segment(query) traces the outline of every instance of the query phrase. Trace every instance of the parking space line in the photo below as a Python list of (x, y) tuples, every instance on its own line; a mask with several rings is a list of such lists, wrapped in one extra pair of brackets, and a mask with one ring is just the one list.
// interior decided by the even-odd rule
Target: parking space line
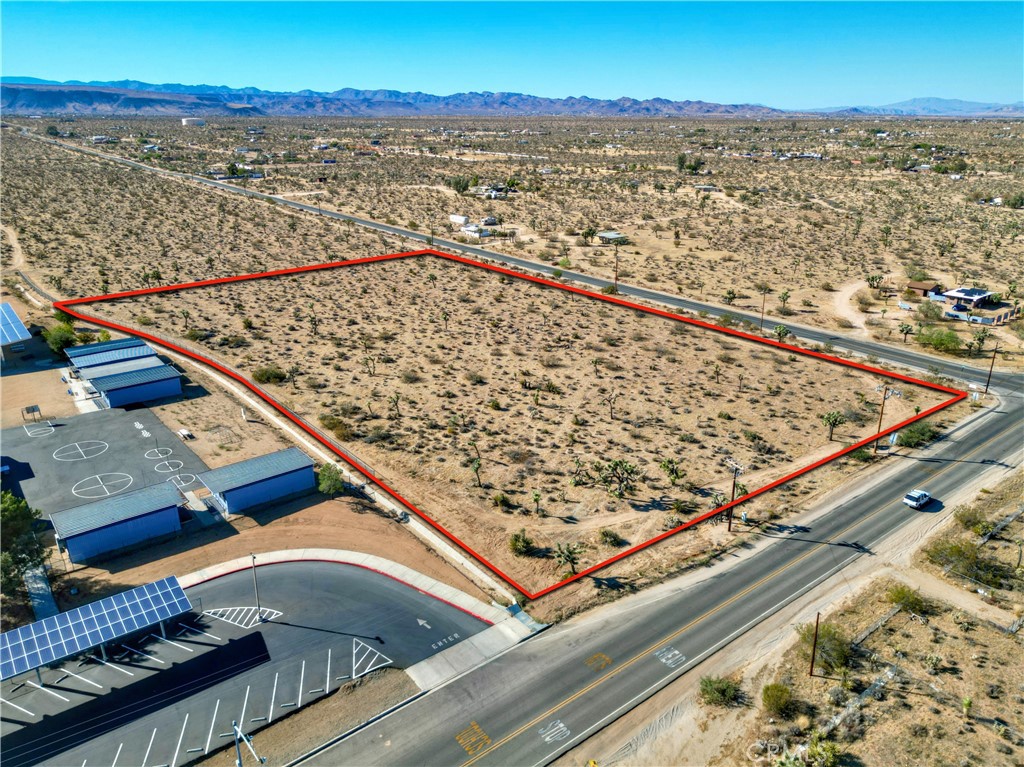
[(193, 649), (164, 638), (154, 634), (149, 634), (149, 636), (154, 638), (160, 641), (174, 646), (184, 650), (190, 653), (194, 653)]
[(276, 701), (276, 690), (278, 682), (278, 672), (275, 672), (274, 684), (270, 704), (268, 716), (268, 722), (272, 721), (275, 699)]
[(303, 658), (301, 667), (300, 678), (298, 693), (297, 707), (301, 707), (304, 681), (305, 661)]
[(331, 658), (331, 648), (328, 648), (327, 666), (326, 673), (325, 686), (324, 690), (326, 696), (329, 692), (331, 678), (330, 674)]
[(116, 767), (117, 761), (119, 757), (123, 747), (123, 743), (124, 742), (120, 743), (114, 758), (111, 764), (111, 767)]
[(218, 641), (222, 641), (221, 638), (211, 634), (196, 627), (192, 626), (188, 624), (178, 624), (182, 626), (187, 629), (209, 637)]
[(95, 687), (99, 689), (103, 689), (102, 685), (101, 685), (78, 674), (74, 672), (70, 671), (66, 669), (62, 669), (65, 673), (75, 677), (80, 680)]
[(59, 698), (65, 702), (70, 702), (70, 699), (61, 695), (38, 684), (32, 681), (28, 681), (27, 684), (37, 689), (41, 690), (50, 694), (55, 697)]
[(134, 673), (122, 668), (103, 659), (95, 655), (90, 657), (94, 658), (93, 659), (125, 674), (130, 676), (134, 676)]
[(132, 653), (138, 654), (155, 661), (163, 665), (167, 665), (165, 661), (142, 651), (141, 650), (137, 650), (126, 645), (120, 645)]
[(12, 707), (24, 713), (29, 716), (35, 716), (35, 714), (20, 706), (4, 699), (0, 698), (0, 703), (2, 703)]
[(239, 726), (243, 726), (245, 719), (245, 714), (251, 686), (247, 685), (246, 692), (243, 700), (243, 704), (240, 718), (239, 719)]
[(215, 706), (215, 710), (212, 717), (207, 740), (204, 750), (204, 754), (209, 752), (209, 748), (212, 737), (212, 734), (216, 719), (217, 714), (219, 709), (219, 704), (220, 700), (218, 699)]
[(250, 722), (254, 722), (267, 721), (267, 717), (263, 716), (259, 716), (261, 717), (255, 717), (251, 719), (250, 718)]
[(170, 767), (175, 767), (177, 763), (177, 759), (187, 723), (190, 714), (186, 713), (182, 728), (179, 737), (172, 761), (170, 763)]
[(144, 756), (141, 767), (145, 767), (157, 730), (155, 727), (152, 732), (151, 737)]

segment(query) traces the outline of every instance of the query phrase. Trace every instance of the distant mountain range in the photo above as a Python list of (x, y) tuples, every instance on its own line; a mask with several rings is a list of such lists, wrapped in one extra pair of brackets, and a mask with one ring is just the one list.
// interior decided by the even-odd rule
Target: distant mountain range
[(223, 86), (146, 83), (132, 80), (95, 82), (59, 82), (27, 77), (5, 77), (0, 80), (0, 109), (7, 113), (26, 114), (245, 116), (407, 116), (424, 115), (505, 116), (558, 115), (606, 117), (667, 116), (777, 117), (798, 114), (847, 116), (888, 115), (976, 117), (1024, 117), (1024, 104), (989, 104), (933, 98), (916, 99), (880, 107), (845, 107), (799, 110), (782, 110), (755, 104), (722, 104), (700, 101), (674, 101), (658, 98), (641, 100), (625, 97), (612, 100), (584, 97), (548, 98), (516, 93), (468, 92), (446, 96), (389, 90), (362, 90), (346, 88), (331, 92), (304, 90), (296, 92), (274, 92), (251, 87), (235, 89)]

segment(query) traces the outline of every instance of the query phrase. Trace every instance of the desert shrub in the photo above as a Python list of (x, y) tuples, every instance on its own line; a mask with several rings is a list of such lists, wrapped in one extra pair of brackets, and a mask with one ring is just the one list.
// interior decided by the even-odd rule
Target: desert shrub
[[(817, 669), (829, 673), (837, 671), (847, 666), (851, 655), (851, 646), (848, 638), (840, 627), (833, 623), (825, 622), (820, 624), (818, 634), (818, 640), (815, 664)], [(811, 623), (799, 626), (797, 630), (802, 652), (809, 660), (814, 642), (815, 625)]]
[(600, 290), (601, 293), (607, 295), (617, 295), (619, 292), (615, 285), (608, 285)]
[(255, 382), (262, 384), (269, 383), (281, 383), (288, 379), (288, 374), (279, 367), (275, 365), (269, 365), (257, 368), (253, 372), (252, 376)]
[(919, 592), (913, 589), (909, 585), (902, 584), (895, 584), (886, 591), (886, 599), (895, 606), (906, 612), (909, 612), (921, 615), (927, 611), (928, 605), (925, 599), (921, 596)]
[(474, 385), (480, 385), (486, 382), (486, 379), (479, 373), (474, 371), (470, 371), (465, 374), (465, 379), (470, 383)]
[(1001, 588), (1004, 574), (999, 561), (986, 559), (980, 546), (972, 540), (963, 540), (947, 537), (935, 540), (924, 548), (924, 552), (929, 561), (936, 565), (959, 575), (965, 576), (991, 588)]
[(214, 335), (211, 331), (198, 328), (191, 328), (183, 334), (184, 338), (190, 341), (197, 342), (202, 342), (212, 337)]
[(626, 543), (625, 539), (615, 531), (606, 528), (601, 530), (600, 529), (599, 538), (601, 543), (608, 546), (615, 547), (619, 547)]
[(954, 511), (954, 517), (959, 524), (965, 529), (977, 532), (983, 524), (987, 522), (985, 515), (981, 510), (972, 506), (960, 505)]
[(250, 341), (242, 336), (234, 335), (224, 336), (218, 339), (217, 344), (219, 346), (225, 346), (229, 348), (238, 348), (250, 346)]
[(923, 345), (930, 346), (937, 351), (948, 352), (952, 353), (961, 349), (963, 345), (963, 341), (954, 330), (935, 328), (923, 329), (917, 336), (917, 342)]
[(872, 452), (866, 448), (862, 447), (852, 452), (848, 456), (853, 460), (862, 463), (866, 463), (872, 461)]
[(526, 556), (530, 554), (534, 546), (533, 542), (526, 534), (525, 528), (521, 528), (519, 531), (515, 532), (510, 536), (509, 543), (509, 549), (512, 554), (516, 556)]
[(788, 685), (777, 683), (772, 683), (764, 686), (762, 690), (762, 702), (766, 711), (773, 716), (787, 718), (791, 715), (795, 705), (792, 691)]
[(502, 492), (498, 492), (491, 498), (492, 505), (502, 510), (506, 510), (511, 508), (511, 502), (507, 495)]
[(487, 403), (487, 407), (491, 409), (500, 411), (502, 408), (500, 402), (496, 399), (492, 399)]
[(396, 438), (395, 434), (382, 425), (377, 425), (372, 428), (369, 434), (363, 437), (363, 441), (368, 444), (384, 443), (387, 444), (395, 442)]
[(918, 421), (906, 427), (900, 431), (897, 440), (897, 444), (901, 446), (913, 448), (921, 446), (930, 442), (936, 438), (938, 432), (933, 425), (926, 421)]
[(70, 325), (61, 323), (53, 328), (43, 331), (43, 336), (52, 351), (59, 354), (64, 349), (76, 344), (78, 340), (73, 329)]
[(422, 380), (418, 371), (411, 369), (407, 369), (400, 374), (400, 377), (403, 383), (411, 384), (416, 383)]
[(728, 678), (705, 676), (700, 679), (700, 699), (705, 705), (726, 706), (738, 705), (742, 696), (742, 690), (736, 682)]

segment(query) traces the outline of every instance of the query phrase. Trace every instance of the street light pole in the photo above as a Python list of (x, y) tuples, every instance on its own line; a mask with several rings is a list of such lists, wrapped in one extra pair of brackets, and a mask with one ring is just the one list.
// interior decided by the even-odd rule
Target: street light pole
[(263, 623), (263, 618), (260, 604), (256, 568), (256, 555), (251, 552), (252, 567), (252, 571), (256, 604), (258, 621)]
[(765, 306), (767, 293), (762, 292), (762, 304), (760, 314), (760, 321), (759, 332), (763, 333), (764, 317)]

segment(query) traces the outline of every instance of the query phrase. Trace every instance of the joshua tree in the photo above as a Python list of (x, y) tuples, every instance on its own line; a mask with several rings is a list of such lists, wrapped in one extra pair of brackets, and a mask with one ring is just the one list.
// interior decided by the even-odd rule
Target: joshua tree
[(181, 309), (179, 312), (184, 321), (184, 329), (187, 331), (189, 328), (189, 321), (191, 316), (190, 312), (186, 309)]
[(779, 300), (783, 307), (785, 307), (787, 303), (791, 296), (789, 289), (783, 291), (783, 292), (779, 294)]
[(907, 337), (914, 331), (913, 325), (905, 322), (901, 322), (898, 327), (898, 332), (902, 334), (904, 343), (906, 343)]
[(877, 290), (881, 285), (884, 278), (883, 275), (877, 274), (873, 275), (870, 275), (865, 279), (869, 287)]
[(400, 418), (401, 416), (399, 404), (403, 396), (398, 392), (396, 392), (388, 398), (389, 405), (395, 414), (396, 418)]
[(831, 441), (833, 437), (834, 429), (839, 426), (847, 422), (847, 420), (841, 412), (837, 411), (831, 411), (822, 415), (821, 418), (822, 423), (829, 429), (829, 441)]
[(677, 460), (672, 458), (666, 458), (661, 461), (659, 466), (669, 478), (671, 486), (676, 486), (679, 481), (687, 474), (679, 465)]
[(478, 487), (483, 487), (480, 478), (481, 459), (478, 457), (472, 460), (470, 467), (474, 474), (476, 481)]
[(540, 508), (541, 492), (538, 490), (533, 490), (532, 495), (532, 499), (535, 505), (535, 513), (540, 517)]
[(446, 333), (448, 329), (448, 324), (450, 317), (449, 313), (446, 311), (442, 311), (440, 317), (444, 325)]
[(575, 543), (567, 544), (557, 543), (555, 549), (553, 556), (558, 563), (569, 567), (572, 573), (576, 575), (576, 568), (579, 562), (580, 556), (580, 545)]
[(637, 481), (642, 477), (642, 471), (637, 466), (622, 459), (616, 459), (605, 464), (594, 462), (593, 467), (599, 482), (613, 497), (621, 498), (633, 490)]
[(612, 392), (600, 400), (602, 404), (608, 404), (609, 408), (610, 418), (614, 421), (614, 404), (619, 395), (618, 393)]
[(790, 334), (789, 329), (783, 325), (780, 324), (775, 326), (772, 333), (775, 337), (780, 343), (784, 341)]

